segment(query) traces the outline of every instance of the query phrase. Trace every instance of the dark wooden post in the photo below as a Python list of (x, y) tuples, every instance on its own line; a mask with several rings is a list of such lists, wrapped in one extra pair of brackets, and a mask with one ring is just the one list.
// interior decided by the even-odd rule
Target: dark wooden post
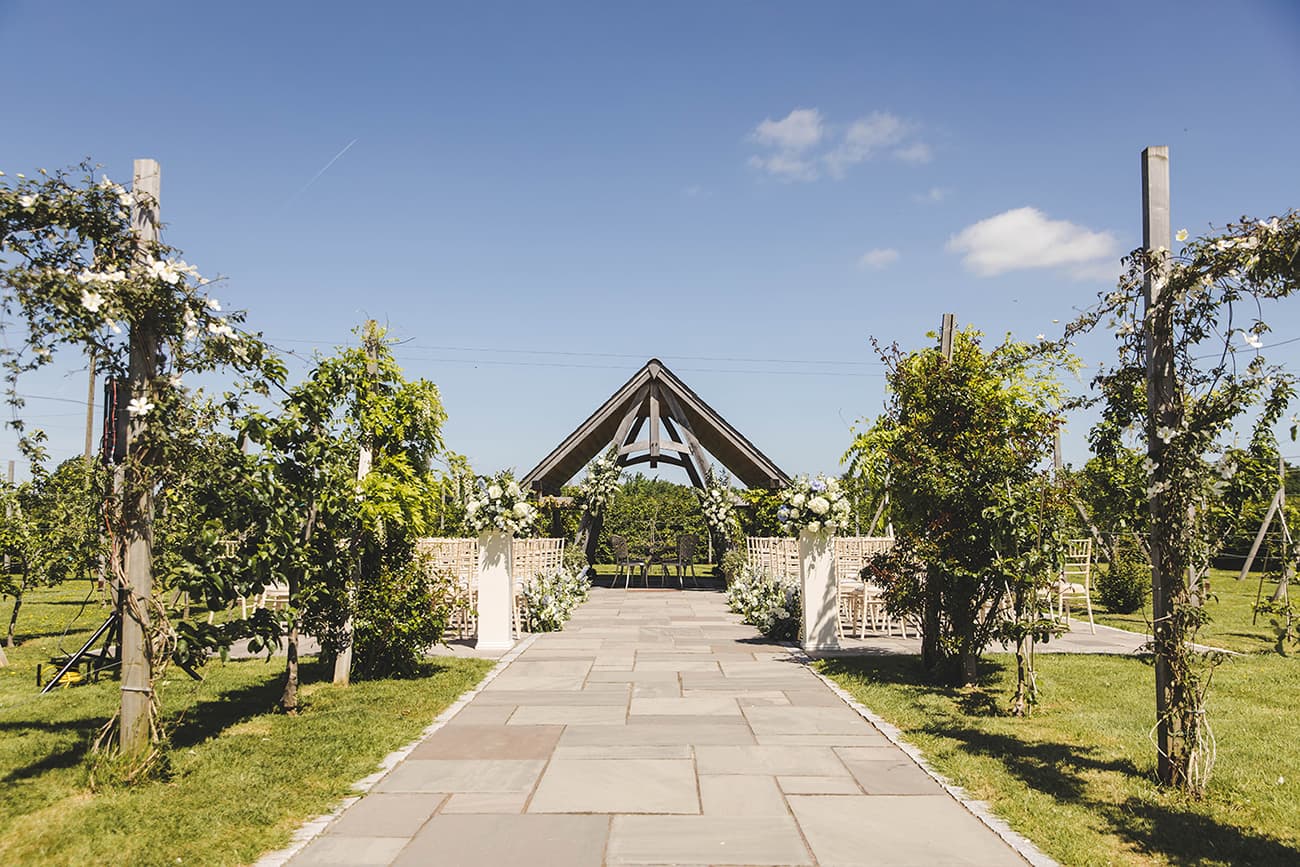
[[(1148, 415), (1148, 458), (1158, 466), (1151, 480), (1157, 484), (1166, 478), (1168, 468), (1163, 465), (1166, 445), (1156, 432), (1161, 427), (1180, 429), (1182, 415), (1176, 388), (1174, 337), (1171, 318), (1154, 314), (1160, 299), (1172, 239), (1170, 213), (1169, 155), (1166, 146), (1144, 148), (1141, 158), (1142, 180), (1143, 244), (1149, 260), (1144, 281), (1144, 326), (1146, 351)], [(1171, 654), (1179, 651), (1171, 620), (1173, 583), (1183, 579), (1176, 552), (1167, 544), (1182, 523), (1171, 512), (1165, 491), (1148, 498), (1152, 521), (1151, 536), (1153, 635), (1156, 691), (1157, 777), (1163, 784), (1178, 785), (1185, 744), (1181, 725), (1171, 717), (1170, 709), (1176, 706), (1174, 677), (1170, 661)]]

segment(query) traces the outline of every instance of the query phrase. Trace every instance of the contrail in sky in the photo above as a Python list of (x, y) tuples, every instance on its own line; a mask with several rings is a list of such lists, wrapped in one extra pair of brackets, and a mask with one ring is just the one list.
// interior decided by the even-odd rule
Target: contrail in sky
[(359, 141), (359, 137), (352, 140), (331, 159), (301, 188), (284, 204), (286, 206), (291, 203), (311, 186), (352, 147)]

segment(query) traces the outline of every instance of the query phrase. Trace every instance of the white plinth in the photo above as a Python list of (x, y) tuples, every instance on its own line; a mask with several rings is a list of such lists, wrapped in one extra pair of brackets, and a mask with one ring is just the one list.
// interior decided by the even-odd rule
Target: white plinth
[(513, 602), (511, 569), (513, 536), (502, 532), (487, 532), (480, 535), (478, 541), (477, 636), (475, 647), (480, 650), (495, 651), (509, 650), (514, 644), (512, 625)]
[(824, 531), (815, 533), (802, 529), (798, 539), (800, 567), (802, 616), (801, 620), (800, 643), (805, 651), (839, 650), (837, 623), (838, 613), (837, 587), (835, 583), (833, 539), (831, 533)]

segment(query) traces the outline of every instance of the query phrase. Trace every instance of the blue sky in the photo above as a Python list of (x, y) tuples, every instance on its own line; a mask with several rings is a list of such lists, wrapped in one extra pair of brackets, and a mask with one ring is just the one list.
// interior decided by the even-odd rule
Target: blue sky
[[(1141, 15), (1130, 3), (679, 3), (627, 4), (57, 3), (0, 1), (0, 80), (6, 81), (0, 171), (66, 166), (90, 155), (116, 180), (128, 180), (133, 157), (160, 160), (165, 237), (207, 274), (223, 274), (222, 304), (244, 308), (274, 344), (306, 356), (350, 339), (350, 330), (367, 316), (389, 323), (408, 373), (438, 382), (448, 409), (447, 442), (482, 471), (529, 468), (653, 354), (660, 357), (789, 473), (833, 470), (849, 440), (848, 425), (882, 409), (883, 381), (868, 338), (919, 347), (947, 310), (994, 336), (1052, 334), (1116, 274), (1118, 255), (1140, 244), (1139, 151), (1150, 144), (1171, 146), (1174, 224), (1197, 233), (1241, 215), (1276, 215), (1295, 205), (1300, 187), (1300, 6), (1288, 0), (1164, 4)], [(34, 399), (28, 411), (61, 456), (80, 450), (84, 426), (75, 404)], [(31, 381), (28, 393), (84, 400), (84, 373)], [(1295, 305), (1272, 315), (1276, 340), (1300, 336)], [(1066, 459), (1081, 460), (1086, 420), (1076, 420), (1066, 438)], [(1104, 336), (1078, 347), (1090, 362), (1110, 357)], [(1300, 362), (1299, 344), (1278, 348), (1278, 359)]]

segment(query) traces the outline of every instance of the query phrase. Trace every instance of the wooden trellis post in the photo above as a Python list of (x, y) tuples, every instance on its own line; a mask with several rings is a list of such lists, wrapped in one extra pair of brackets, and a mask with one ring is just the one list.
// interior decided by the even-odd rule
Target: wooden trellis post
[[(153, 487), (148, 478), (149, 455), (142, 452), (148, 421), (146, 413), (131, 417), (127, 431), (127, 470), (123, 492), (126, 585), (122, 603), (121, 726), (121, 747), (124, 755), (141, 756), (151, 747), (151, 664), (149, 643), (150, 616), (148, 608), (152, 593), (152, 526), (154, 511)], [(155, 160), (143, 159), (134, 161), (132, 223), (141, 260), (152, 255), (148, 249), (159, 240), (160, 166)], [(132, 398), (149, 399), (152, 380), (156, 377), (159, 349), (157, 331), (150, 311), (144, 311), (131, 325), (129, 348), (129, 388)]]
[[(1173, 322), (1156, 315), (1172, 242), (1170, 204), (1169, 155), (1167, 146), (1152, 146), (1141, 151), (1143, 245), (1149, 259), (1144, 280), (1144, 323), (1146, 352), (1148, 415), (1148, 458), (1157, 465), (1163, 460), (1164, 443), (1155, 432), (1161, 427), (1180, 429), (1182, 414), (1177, 392)], [(1174, 583), (1186, 578), (1169, 568), (1166, 538), (1169, 528), (1180, 523), (1171, 513), (1165, 493), (1157, 493), (1149, 499), (1152, 521), (1151, 538), (1153, 635), (1156, 692), (1157, 776), (1165, 784), (1173, 784), (1186, 747), (1182, 730), (1169, 715), (1174, 704), (1174, 677), (1169, 657), (1174, 642), (1171, 599)]]

